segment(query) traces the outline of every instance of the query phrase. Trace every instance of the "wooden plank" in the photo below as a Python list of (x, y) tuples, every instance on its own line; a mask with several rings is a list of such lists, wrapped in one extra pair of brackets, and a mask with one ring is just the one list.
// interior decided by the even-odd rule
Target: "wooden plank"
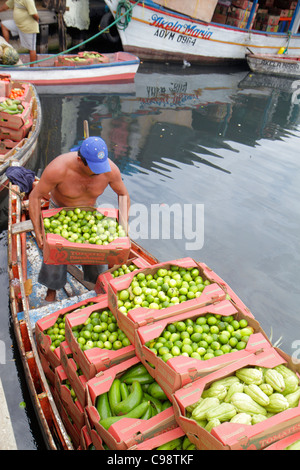
[(16, 223), (12, 225), (12, 233), (13, 235), (18, 234), (24, 232), (28, 232), (32, 230), (33, 230), (33, 225), (30, 219), (25, 221)]

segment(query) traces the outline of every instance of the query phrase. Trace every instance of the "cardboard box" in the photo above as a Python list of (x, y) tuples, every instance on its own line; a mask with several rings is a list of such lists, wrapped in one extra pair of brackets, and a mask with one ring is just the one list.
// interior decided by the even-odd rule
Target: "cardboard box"
[(176, 11), (183, 14), (203, 21), (210, 22), (217, 4), (218, 0), (156, 0), (156, 3), (168, 9)]
[(145, 441), (138, 444), (136, 444), (129, 448), (130, 451), (135, 450), (141, 451), (142, 450), (154, 450), (158, 447), (178, 438), (182, 438), (186, 437), (184, 432), (180, 427), (176, 427), (176, 428), (149, 439)]
[(253, 3), (252, 1), (244, 0), (233, 0), (232, 3), (235, 7), (239, 7), (241, 9), (246, 9), (251, 10), (253, 5)]
[(66, 340), (60, 344), (60, 354), (61, 364), (63, 367), (69, 381), (79, 401), (83, 408), (86, 404), (86, 391), (85, 393), (87, 379), (83, 373), (79, 373), (80, 369), (77, 364), (73, 357), (72, 352)]
[(91, 430), (94, 430), (105, 444), (112, 450), (127, 450), (133, 446), (162, 433), (177, 427), (174, 412), (172, 406), (153, 417), (147, 420), (130, 418), (125, 417), (115, 423), (107, 431), (101, 424), (100, 417), (95, 406), (97, 397), (109, 390), (115, 378), (119, 378), (126, 370), (140, 362), (136, 356), (115, 366), (104, 372), (99, 373), (92, 379), (87, 382), (87, 406), (85, 407), (86, 419), (86, 424), (92, 437)]
[(23, 102), (24, 101), (29, 103), (32, 99), (32, 96), (30, 86), (29, 84), (21, 83), (22, 82), (12, 81), (14, 82), (10, 82), (8, 88), (7, 93), (8, 94), (4, 96), (10, 97), (12, 90), (16, 89), (20, 89), (24, 92), (23, 93), (20, 97), (18, 97), (14, 99), (18, 99)]
[[(111, 280), (115, 279), (112, 274), (116, 269), (122, 266), (123, 265), (115, 265), (104, 273), (100, 274), (97, 279), (94, 290), (98, 294), (102, 293), (106, 294), (108, 291), (108, 285)], [(142, 269), (149, 266), (149, 263), (144, 259), (140, 257), (136, 258), (130, 259), (125, 263), (123, 263), (127, 266), (133, 265), (135, 266), (135, 270), (140, 269)], [(120, 277), (122, 276), (118, 276), (118, 280)]]
[(77, 398), (73, 401), (70, 390), (66, 385), (66, 382), (68, 378), (64, 369), (62, 366), (58, 366), (55, 370), (55, 387), (60, 398), (67, 412), (75, 425), (79, 430), (84, 425), (85, 421), (84, 413), (84, 409), (80, 402)]
[[(43, 252), (43, 256), (45, 264), (61, 265), (59, 264), (72, 265), (81, 264), (85, 265), (102, 264), (112, 266), (122, 264), (127, 261), (130, 253), (131, 243), (128, 236), (119, 238), (111, 242), (107, 245), (98, 245), (86, 243), (80, 243), (70, 242), (59, 235), (52, 233), (45, 234), (43, 227), (43, 231), (45, 242)], [(107, 208), (81, 207), (83, 209), (92, 211), (96, 210), (105, 216), (122, 220), (122, 215), (117, 209)], [(67, 210), (76, 209), (74, 207), (51, 209), (42, 211), (42, 228), (43, 226), (43, 219), (54, 215), (63, 209)]]
[(32, 119), (33, 118), (29, 117), (23, 126), (22, 126), (18, 129), (11, 129), (7, 127), (4, 127), (0, 126), (0, 139), (9, 139), (13, 141), (18, 142), (20, 141), (27, 136), (32, 126)]
[(7, 139), (5, 139), (0, 141), (0, 155), (4, 155), (6, 154), (19, 145), (19, 142), (15, 142), (11, 140)]
[[(9, 114), (5, 112), (1, 111), (0, 112), (0, 123), (1, 127), (6, 127), (12, 129), (18, 130), (19, 129), (26, 123), (28, 119), (31, 115), (32, 106), (32, 102), (21, 101), (24, 108), (23, 112), (18, 114)], [(7, 99), (3, 97), (0, 100), (0, 101), (4, 101)]]
[(248, 317), (254, 318), (254, 316), (247, 306), (243, 302), (226, 282), (209, 267), (203, 262), (197, 262), (198, 265), (202, 272), (202, 276), (209, 280), (212, 283), (217, 283), (224, 291), (230, 298), (230, 299), (237, 308)]
[(270, 348), (252, 354), (235, 363), (229, 365), (176, 391), (173, 396), (173, 405), (177, 422), (191, 440), (199, 450), (260, 450), (290, 434), (294, 434), (300, 430), (300, 406), (290, 409), (288, 409), (254, 425), (243, 425), (236, 423), (225, 422), (215, 428), (209, 433), (205, 429), (200, 427), (195, 421), (186, 417), (185, 412), (186, 407), (198, 401), (204, 390), (217, 380), (233, 375), (239, 368), (257, 366), (261, 367), (272, 368), (280, 364), (285, 364), (295, 372), (299, 373), (300, 365), (295, 365), (289, 356), (275, 348)]
[(141, 272), (148, 274), (155, 274), (159, 268), (163, 267), (169, 269), (170, 266), (189, 267), (195, 267), (201, 270), (196, 262), (191, 258), (183, 258), (178, 260), (170, 261), (166, 263), (159, 263), (152, 266), (123, 276), (119, 279), (114, 279), (109, 283), (108, 290), (108, 297), (109, 307), (117, 319), (118, 325), (125, 333), (133, 345), (135, 340), (135, 335), (134, 330), (140, 327), (172, 316), (176, 314), (183, 313), (187, 311), (225, 299), (226, 295), (224, 291), (221, 287), (214, 283), (207, 285), (199, 297), (162, 309), (158, 309), (139, 307), (131, 310), (125, 315), (119, 310), (117, 300), (117, 292), (129, 287), (133, 277), (136, 273)]
[[(250, 317), (246, 317), (241, 311), (235, 308), (231, 302), (226, 300), (185, 313), (137, 329), (135, 345), (137, 355), (152, 376), (163, 388), (170, 400), (174, 392), (180, 388), (229, 364), (240, 360), (258, 350), (271, 348), (270, 342), (257, 321)], [(160, 336), (169, 323), (173, 323), (177, 321), (183, 321), (189, 318), (194, 319), (207, 314), (226, 316), (234, 315), (237, 320), (246, 318), (250, 327), (254, 328), (254, 333), (250, 335), (249, 340), (245, 349), (239, 351), (228, 353), (206, 360), (201, 360), (191, 357), (179, 356), (173, 357), (166, 362), (152, 352), (145, 344), (146, 343)]]
[(68, 54), (70, 55), (57, 56), (54, 62), (54, 66), (57, 67), (62, 67), (60, 66), (67, 67), (74, 67), (92, 65), (94, 64), (94, 59), (84, 58), (78, 54), (71, 55), (73, 54)]
[(58, 319), (66, 314), (70, 314), (83, 306), (88, 305), (92, 303), (97, 303), (101, 298), (101, 296), (96, 296), (91, 298), (83, 300), (79, 302), (52, 313), (38, 320), (35, 324), (35, 335), (38, 348), (47, 359), (53, 368), (54, 369), (61, 364), (60, 359), (60, 348), (58, 345), (53, 352), (50, 347), (52, 344), (51, 337), (44, 333), (56, 323)]
[(42, 352), (39, 348), (37, 350), (44, 373), (48, 381), (51, 385), (53, 387), (54, 387), (55, 381), (55, 368), (52, 367), (47, 358)]
[(289, 446), (299, 440), (300, 440), (300, 431), (296, 433), (284, 438), (265, 448), (264, 450), (273, 450), (271, 451), (278, 450), (284, 450)]
[(90, 316), (95, 311), (109, 309), (107, 296), (105, 294), (98, 303), (89, 307), (87, 307), (71, 314), (66, 317), (66, 339), (72, 351), (74, 359), (79, 366), (86, 378), (90, 379), (95, 376), (98, 372), (103, 371), (123, 361), (135, 356), (135, 350), (133, 345), (125, 346), (118, 350), (113, 350), (103, 349), (96, 347), (83, 351), (80, 347), (72, 331), (73, 327), (83, 324)]
[(218, 23), (221, 24), (226, 24), (227, 16), (226, 14), (214, 14), (213, 19), (212, 17), (212, 22)]
[(80, 446), (81, 439), (80, 434), (81, 436), (81, 429), (78, 428), (75, 423), (72, 422), (70, 417), (64, 406), (62, 401), (55, 387), (53, 390), (53, 397), (59, 414), (61, 418), (64, 425), (66, 431), (73, 445), (75, 450)]

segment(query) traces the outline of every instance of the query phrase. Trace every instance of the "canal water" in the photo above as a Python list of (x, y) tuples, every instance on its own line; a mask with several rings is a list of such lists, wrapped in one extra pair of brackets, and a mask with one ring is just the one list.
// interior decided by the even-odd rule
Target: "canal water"
[[(300, 357), (299, 283), (300, 247), (300, 158), (300, 81), (251, 74), (246, 68), (202, 68), (188, 65), (141, 64), (135, 83), (76, 89), (71, 88), (38, 89), (43, 112), (43, 126), (39, 141), (39, 157), (34, 171), (39, 172), (57, 155), (65, 152), (83, 139), (83, 121), (88, 120), (90, 135), (98, 135), (106, 140), (111, 157), (119, 167), (131, 197), (130, 235), (162, 262), (189, 256), (205, 263), (225, 280), (249, 308), (268, 336), (272, 336), (273, 342), (296, 360)], [(5, 391), (18, 449), (44, 449), (43, 443), (27, 393), (9, 316), (8, 287), (6, 264), (6, 224), (5, 211), (1, 215), (0, 254), (0, 376)], [(99, 200), (101, 204), (116, 204), (115, 194), (109, 188)]]

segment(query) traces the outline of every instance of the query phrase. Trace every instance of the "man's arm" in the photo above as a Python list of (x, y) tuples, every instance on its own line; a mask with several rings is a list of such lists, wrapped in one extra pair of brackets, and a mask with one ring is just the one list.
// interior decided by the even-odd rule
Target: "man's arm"
[(110, 161), (112, 177), (109, 183), (114, 192), (118, 195), (118, 203), (120, 216), (124, 220), (120, 220), (127, 233), (129, 215), (130, 205), (131, 203), (129, 194), (127, 189), (122, 179), (120, 171), (118, 167), (114, 163)]
[(41, 222), (41, 200), (44, 198), (49, 200), (49, 194), (54, 187), (58, 184), (56, 180), (55, 167), (52, 169), (53, 163), (52, 161), (46, 168), (43, 173), (39, 182), (34, 187), (31, 192), (29, 196), (29, 215), (33, 225), (36, 237), (36, 240), (39, 247), (41, 250), (43, 247), (43, 240)]

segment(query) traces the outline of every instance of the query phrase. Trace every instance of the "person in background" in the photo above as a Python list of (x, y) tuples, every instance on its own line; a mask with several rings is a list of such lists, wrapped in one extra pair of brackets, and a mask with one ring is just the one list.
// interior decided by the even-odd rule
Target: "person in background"
[[(34, 0), (7, 0), (0, 8), (0, 12), (5, 11), (9, 9), (13, 9), (13, 17), (15, 25), (20, 40), (21, 46), (28, 50), (29, 50), (30, 62), (36, 62), (36, 37), (39, 32), (39, 17)], [(4, 28), (2, 27), (3, 38), (8, 42), (9, 36), (9, 25), (12, 25), (4, 22)], [(14, 28), (14, 34), (16, 31)], [(32, 67), (35, 64), (31, 64)]]
[[(88, 137), (82, 143), (78, 150), (72, 150), (68, 153), (58, 156), (46, 166), (39, 181), (32, 190), (29, 196), (29, 213), (34, 229), (38, 246), (43, 250), (43, 239), (41, 221), (41, 199), (50, 199), (50, 208), (87, 206), (94, 207), (97, 199), (109, 185), (118, 196), (119, 211), (128, 216), (130, 207), (130, 197), (117, 166), (108, 156), (108, 149), (103, 139), (99, 137)], [(67, 265), (48, 265), (43, 263), (40, 272), (38, 282), (48, 287), (45, 302), (53, 302), (56, 298), (56, 291), (64, 287), (67, 279)], [(99, 274), (104, 270), (102, 266), (87, 265), (83, 267), (85, 281), (95, 283)]]

